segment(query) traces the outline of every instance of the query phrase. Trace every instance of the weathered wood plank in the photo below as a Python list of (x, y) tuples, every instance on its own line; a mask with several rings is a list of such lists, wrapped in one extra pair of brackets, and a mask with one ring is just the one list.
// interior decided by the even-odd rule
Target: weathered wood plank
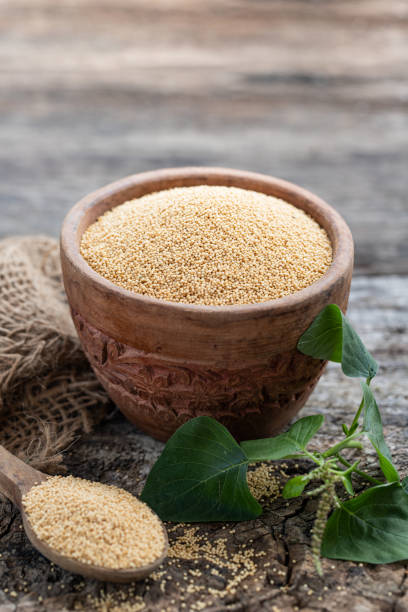
[[(101, 593), (119, 601), (121, 596), (129, 598), (136, 605), (122, 610), (169, 611), (200, 609), (215, 611), (306, 610), (325, 610), (404, 611), (408, 609), (407, 562), (383, 566), (364, 566), (354, 563), (324, 561), (324, 580), (317, 578), (311, 563), (309, 548), (311, 526), (316, 502), (303, 498), (289, 503), (279, 500), (271, 502), (260, 520), (238, 525), (233, 533), (221, 525), (199, 526), (199, 533), (213, 542), (219, 538), (224, 538), (230, 560), (244, 550), (265, 551), (266, 557), (253, 557), (256, 571), (243, 580), (229, 596), (221, 594), (232, 575), (216, 557), (209, 562), (203, 549), (199, 561), (184, 559), (163, 567), (163, 577), (137, 585), (130, 596), (127, 588), (85, 580), (54, 567), (31, 548), (22, 531), (20, 518), (7, 501), (0, 504), (0, 609), (5, 612), (56, 611), (70, 609), (99, 609), (88, 597), (99, 599)], [(383, 413), (387, 440), (402, 474), (408, 473), (408, 455), (406, 447), (408, 428), (407, 396), (408, 338), (408, 284), (404, 276), (362, 277), (354, 279), (351, 297), (350, 318), (381, 365), (374, 387)], [(140, 491), (146, 474), (162, 448), (161, 444), (138, 432), (120, 416), (116, 416), (70, 449), (66, 456), (67, 467), (73, 474), (120, 485), (135, 493)], [(358, 381), (345, 380), (338, 367), (328, 368), (302, 414), (321, 412), (325, 415), (325, 423), (317, 440), (325, 445), (335, 440), (342, 422), (350, 422), (360, 396)], [(173, 544), (184, 530), (170, 533)], [(99, 610), (114, 609), (112, 604), (100, 605)], [(202, 590), (191, 592), (192, 582)], [(287, 474), (292, 473), (293, 464), (288, 463)]]
[(406, 195), (408, 186), (408, 96), (408, 10), (405, 0), (283, 1), (212, 0), (197, 4), (182, 0), (119, 0), (114, 2), (30, 0), (0, 1), (0, 211), (0, 235), (33, 232), (57, 233), (65, 212), (81, 195), (126, 174), (162, 166), (205, 164), (245, 168), (274, 174), (302, 184), (333, 203), (350, 223), (357, 245), (357, 271), (365, 273), (408, 273), (408, 208)]

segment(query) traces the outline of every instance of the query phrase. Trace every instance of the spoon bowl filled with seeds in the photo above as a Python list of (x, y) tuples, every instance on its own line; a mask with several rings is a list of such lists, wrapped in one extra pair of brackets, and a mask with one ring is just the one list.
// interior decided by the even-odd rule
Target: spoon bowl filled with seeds
[(166, 559), (168, 548), (167, 534), (163, 524), (155, 513), (144, 503), (126, 491), (117, 487), (70, 476), (58, 476), (50, 477), (26, 464), (0, 446), (0, 490), (20, 509), (26, 534), (33, 546), (52, 562), (74, 573), (104, 581), (119, 582), (131, 582), (143, 579), (152, 573)]
[(238, 439), (271, 436), (283, 427), (303, 405), (323, 371), (324, 363), (297, 352), (297, 341), (323, 307), (332, 302), (346, 310), (353, 264), (353, 243), (349, 229), (340, 215), (320, 198), (291, 183), (260, 174), (219, 168), (178, 168), (133, 175), (94, 192), (79, 202), (67, 215), (61, 233), (61, 253), (64, 282), (73, 317), (83, 347), (99, 380), (124, 414), (146, 432), (164, 441), (186, 420), (204, 414), (218, 418)]

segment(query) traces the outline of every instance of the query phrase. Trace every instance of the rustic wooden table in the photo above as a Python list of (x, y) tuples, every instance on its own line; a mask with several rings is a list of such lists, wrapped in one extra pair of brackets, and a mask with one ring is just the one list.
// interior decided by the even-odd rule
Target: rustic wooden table
[[(351, 296), (350, 317), (382, 366), (375, 387), (383, 411), (386, 432), (400, 469), (408, 472), (407, 435), (408, 223), (408, 6), (406, 0), (278, 1), (207, 0), (206, 4), (179, 0), (129, 0), (101, 1), (0, 0), (0, 142), (0, 235), (39, 233), (57, 235), (64, 213), (82, 195), (110, 181), (133, 172), (167, 166), (216, 165), (243, 168), (273, 174), (303, 184), (333, 204), (349, 222), (356, 242), (356, 273)], [(183, 559), (166, 567), (162, 577), (128, 589), (84, 580), (56, 568), (31, 549), (22, 532), (18, 514), (4, 500), (0, 505), (0, 612), (73, 609), (128, 610), (323, 610), (408, 611), (408, 592), (405, 563), (374, 567), (342, 562), (324, 562), (324, 579), (314, 574), (308, 546), (315, 501), (302, 499), (291, 502), (273, 501), (261, 519), (229, 530), (220, 525), (200, 526), (197, 533), (214, 541), (224, 539), (230, 556), (239, 555), (250, 538), (255, 552), (266, 551), (266, 557), (254, 557), (255, 568), (228, 597), (224, 593), (232, 572), (200, 550), (198, 559)], [(162, 446), (138, 432), (117, 414), (69, 450), (65, 461), (72, 473), (122, 485), (132, 491), (139, 492), (146, 474)], [(326, 420), (321, 442), (331, 441), (341, 423), (349, 420), (359, 395), (358, 384), (347, 383), (337, 368), (329, 368), (302, 414), (324, 412)], [(171, 536), (174, 543), (180, 535), (175, 531)], [(121, 596), (129, 601), (119, 606)]]

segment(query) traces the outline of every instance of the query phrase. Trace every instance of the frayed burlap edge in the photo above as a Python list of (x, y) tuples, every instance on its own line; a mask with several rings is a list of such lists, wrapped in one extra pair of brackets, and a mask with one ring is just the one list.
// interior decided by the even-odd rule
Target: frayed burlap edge
[(68, 447), (81, 432), (88, 432), (105, 415), (108, 398), (96, 379), (82, 351), (71, 320), (61, 280), (58, 244), (54, 239), (47, 237), (17, 237), (0, 241), (0, 444), (35, 467), (51, 473), (61, 469), (62, 451)]

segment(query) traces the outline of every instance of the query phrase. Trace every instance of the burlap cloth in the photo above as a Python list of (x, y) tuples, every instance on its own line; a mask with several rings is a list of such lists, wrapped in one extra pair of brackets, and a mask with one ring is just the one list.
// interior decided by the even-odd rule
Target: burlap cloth
[(61, 452), (82, 432), (89, 432), (92, 426), (104, 416), (108, 401), (106, 395), (97, 382), (82, 351), (71, 320), (61, 281), (58, 246), (56, 240), (46, 237), (18, 237), (0, 241), (0, 443), (12, 452), (39, 469), (52, 473), (61, 463)]

